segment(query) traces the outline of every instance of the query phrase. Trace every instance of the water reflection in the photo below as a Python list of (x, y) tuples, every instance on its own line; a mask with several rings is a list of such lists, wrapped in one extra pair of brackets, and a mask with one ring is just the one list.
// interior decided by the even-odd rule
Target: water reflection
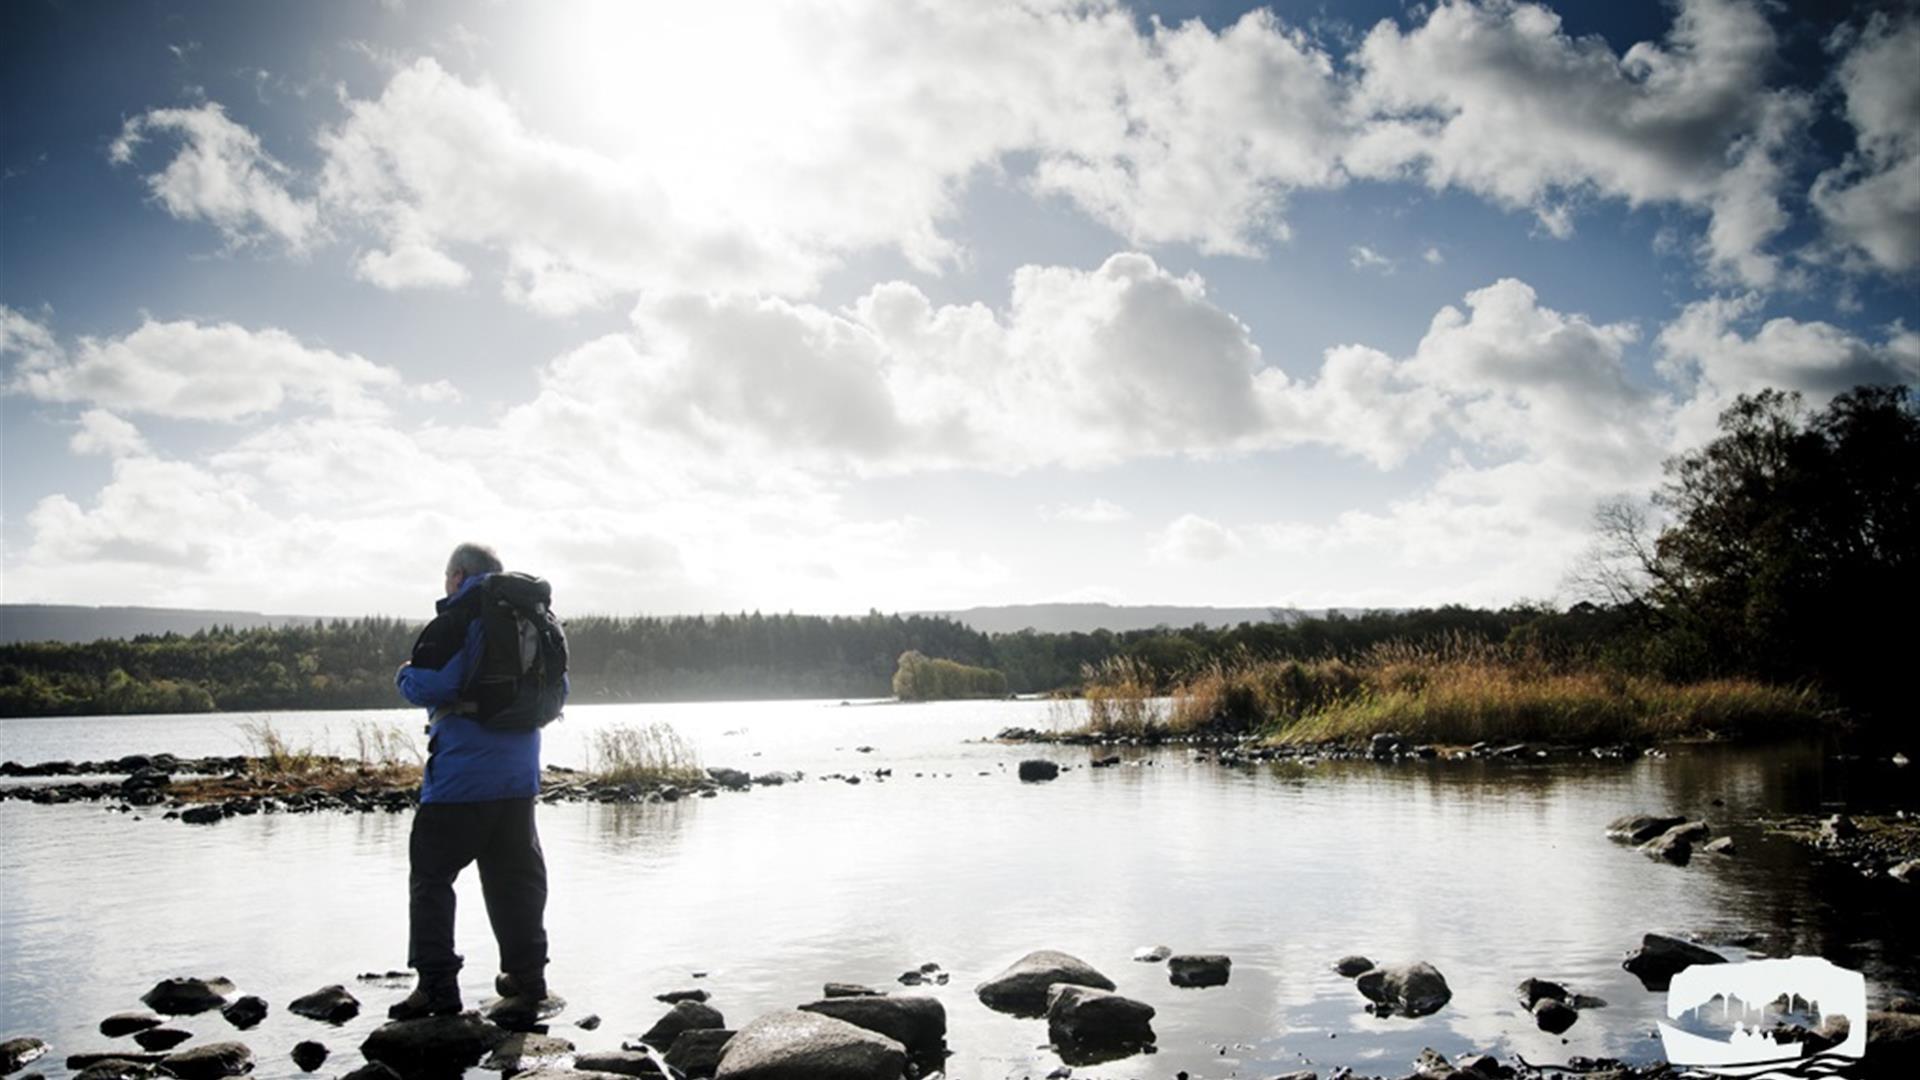
[[(818, 997), (827, 980), (896, 988), (899, 974), (931, 961), (954, 973), (950, 985), (923, 988), (949, 1010), (952, 1077), (1043, 1075), (1058, 1065), (1042, 1021), (999, 1016), (972, 999), (973, 985), (1037, 947), (1073, 952), (1154, 1008), (1159, 1052), (1137, 1071), (1217, 1076), (1339, 1066), (1400, 1076), (1419, 1049), (1494, 1051), (1549, 1063), (1577, 1054), (1652, 1059), (1662, 1002), (1618, 967), (1647, 929), (1739, 938), (1764, 955), (1815, 954), (1866, 972), (1874, 1001), (1915, 986), (1916, 931), (1893, 914), (1902, 888), (1822, 863), (1759, 827), (1764, 815), (1817, 810), (1844, 796), (1890, 805), (1912, 798), (1868, 763), (1832, 763), (1814, 745), (1770, 752), (1711, 747), (1637, 761), (1192, 764), (1183, 748), (1130, 749), (1121, 765), (1093, 770), (1088, 750), (969, 743), (1008, 725), (1034, 726), (1027, 702), (916, 709), (837, 709), (784, 703), (681, 711), (708, 763), (809, 771), (807, 781), (708, 800), (642, 805), (551, 805), (539, 812), (553, 886), (554, 984), (576, 1007), (607, 1018), (601, 1030), (556, 1029), (586, 1050), (615, 1048), (666, 1011), (654, 994), (700, 986), (734, 1023)], [(298, 1075), (286, 1052), (301, 1038), (320, 1037), (346, 1057), (404, 987), (356, 984), (364, 1014), (337, 1033), (285, 1014), (284, 1003), (319, 986), (403, 963), (406, 815), (262, 815), (199, 828), (75, 807), (0, 806), (0, 1007), (9, 1035), (33, 1033), (56, 1042), (56, 1055), (108, 1047), (92, 1026), (167, 975), (223, 973), (276, 1007), (249, 1039), (267, 1079)], [(1355, 951), (1383, 962), (1426, 960), (1446, 974), (1454, 1000), (1429, 1018), (1377, 1018), (1332, 961)], [(1652, 809), (1703, 817), (1735, 839), (1739, 854), (1670, 867), (1602, 838), (1612, 817)], [(50, 733), (0, 727), (4, 758), (101, 757), (169, 747), (166, 725), (141, 722), (69, 742), (93, 749), (39, 753)], [(1533, 975), (1609, 1000), (1559, 1038), (1539, 1031), (1514, 999), (1514, 984)], [(1165, 966), (1131, 962), (1139, 945), (1231, 955), (1232, 981), (1202, 990), (1171, 986)], [(460, 885), (459, 938), (468, 950), (467, 998), (484, 997), (495, 959), (472, 875)], [(1013, 766), (1034, 755), (1072, 765), (1053, 783), (1020, 784)], [(647, 722), (650, 712), (606, 710), (567, 723)], [(216, 1014), (187, 1023), (201, 1038), (232, 1037)], [(212, 720), (184, 718), (183, 739), (215, 737)], [(858, 788), (817, 776), (859, 770), (870, 775)]]

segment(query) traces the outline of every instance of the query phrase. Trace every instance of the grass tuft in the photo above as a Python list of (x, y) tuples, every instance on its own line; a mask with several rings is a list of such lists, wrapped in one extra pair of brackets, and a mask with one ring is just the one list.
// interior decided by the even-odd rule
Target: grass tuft
[(588, 773), (596, 780), (609, 783), (691, 782), (704, 776), (697, 754), (670, 724), (656, 723), (643, 727), (615, 725), (593, 731)]

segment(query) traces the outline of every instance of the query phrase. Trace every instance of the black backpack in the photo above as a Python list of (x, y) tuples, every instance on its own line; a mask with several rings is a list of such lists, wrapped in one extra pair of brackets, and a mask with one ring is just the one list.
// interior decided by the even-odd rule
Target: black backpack
[(568, 649), (563, 627), (550, 608), (551, 588), (545, 580), (516, 571), (491, 574), (481, 585), (480, 612), (477, 617), (482, 621), (483, 647), (480, 663), (468, 677), (461, 696), (475, 704), (474, 718), (492, 729), (525, 731), (540, 728), (560, 717), (565, 698)]

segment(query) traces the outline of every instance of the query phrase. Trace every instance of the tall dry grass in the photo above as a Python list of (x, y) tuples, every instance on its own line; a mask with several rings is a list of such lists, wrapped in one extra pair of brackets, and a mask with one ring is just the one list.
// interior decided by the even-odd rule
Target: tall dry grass
[(589, 749), (589, 774), (596, 780), (611, 783), (691, 782), (704, 776), (697, 754), (670, 724), (656, 723), (646, 726), (614, 725), (594, 731)]
[(1087, 734), (1159, 737), (1204, 733), (1231, 736), (1259, 735), (1268, 743), (1362, 742), (1378, 732), (1394, 732), (1413, 742), (1465, 745), (1483, 741), (1598, 744), (1706, 736), (1752, 738), (1808, 730), (1821, 724), (1821, 704), (1810, 691), (1731, 678), (1682, 684), (1600, 668), (1559, 665), (1526, 650), (1494, 646), (1474, 639), (1454, 638), (1423, 645), (1393, 644), (1377, 647), (1352, 660), (1219, 660), (1176, 682), (1167, 699), (1156, 699), (1151, 674), (1132, 661), (1111, 661), (1088, 673), (1085, 723), (1076, 730)]

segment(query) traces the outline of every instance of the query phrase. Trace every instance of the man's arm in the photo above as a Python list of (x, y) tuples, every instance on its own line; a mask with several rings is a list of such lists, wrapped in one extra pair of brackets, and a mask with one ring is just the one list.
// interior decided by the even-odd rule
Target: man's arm
[(478, 664), (483, 641), (483, 628), (480, 620), (476, 619), (468, 626), (465, 642), (460, 652), (451, 657), (445, 665), (438, 669), (418, 667), (410, 664), (402, 667), (396, 674), (396, 685), (403, 696), (414, 705), (431, 708), (454, 703), (459, 699), (468, 673)]

